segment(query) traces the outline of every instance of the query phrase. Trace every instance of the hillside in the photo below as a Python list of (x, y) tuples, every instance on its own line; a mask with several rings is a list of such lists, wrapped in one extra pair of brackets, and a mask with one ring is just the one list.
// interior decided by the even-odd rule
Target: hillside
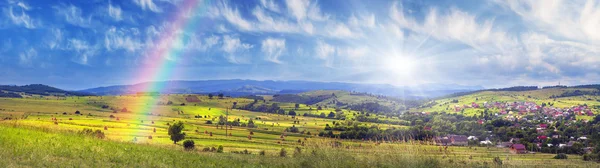
[(478, 90), (483, 88), (478, 86), (444, 85), (440, 84), (434, 85), (428, 85), (425, 87), (406, 87), (383, 84), (363, 84), (353, 83), (331, 82), (295, 81), (276, 81), (268, 80), (264, 81), (232, 79), (233, 80), (217, 80), (195, 81), (166, 81), (150, 83), (142, 83), (130, 85), (123, 85), (102, 87), (86, 89), (80, 91), (100, 95), (112, 95), (131, 94), (144, 91), (147, 91), (145, 85), (156, 84), (167, 86), (159, 91), (162, 93), (182, 94), (199, 93), (216, 93), (218, 92), (234, 96), (240, 96), (258, 94), (292, 94), (317, 90), (340, 90), (358, 92), (362, 92), (388, 96), (410, 98), (422, 98), (440, 96), (453, 93)]
[(20, 98), (24, 96), (36, 95), (47, 96), (53, 95), (56, 96), (86, 96), (91, 94), (76, 92), (62, 90), (54, 87), (40, 84), (32, 84), (30, 85), (19, 86), (11, 85), (0, 85), (0, 97), (7, 97)]
[[(526, 102), (530, 102), (540, 106), (545, 105), (551, 105), (558, 108), (567, 108), (580, 105), (586, 105), (592, 109), (593, 113), (597, 114), (600, 107), (600, 91), (592, 87), (575, 86), (573, 87), (548, 87), (544, 89), (538, 89), (522, 91), (506, 91), (506, 89), (477, 91), (461, 94), (457, 94), (432, 100), (420, 106), (420, 107), (411, 109), (412, 112), (435, 112), (458, 113), (469, 115), (474, 115), (478, 114), (486, 109), (484, 105), (500, 102), (501, 103)], [(488, 110), (495, 113), (499, 113), (503, 110), (501, 109), (489, 107)], [(481, 106), (478, 108), (473, 108), (474, 105)], [(589, 117), (580, 117), (583, 118), (591, 118)]]
[(290, 94), (274, 95), (272, 101), (278, 102), (295, 103), (305, 104), (317, 106), (347, 109), (358, 111), (377, 113), (394, 113), (398, 114), (405, 110), (408, 107), (415, 107), (419, 102), (412, 100), (405, 100), (383, 96), (370, 94), (335, 90), (319, 90), (317, 91), (313, 91), (296, 94)]

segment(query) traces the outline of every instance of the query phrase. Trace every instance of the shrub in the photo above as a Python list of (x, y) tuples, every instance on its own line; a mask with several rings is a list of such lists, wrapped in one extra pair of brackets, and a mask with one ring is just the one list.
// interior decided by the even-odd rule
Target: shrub
[(261, 150), (259, 153), (259, 155), (263, 156), (267, 153), (263, 150)]
[(79, 134), (87, 136), (91, 136), (96, 138), (103, 139), (105, 138), (105, 134), (100, 130), (97, 130), (93, 131), (93, 130), (88, 128), (84, 128), (83, 130), (78, 132)]
[(80, 115), (81, 114), (80, 111), (76, 111), (75, 114)]
[(495, 157), (494, 159), (494, 163), (496, 163), (498, 165), (502, 165), (502, 159), (501, 161), (500, 157)]
[(207, 119), (206, 124), (212, 124), (214, 123), (210, 120), (208, 120)]
[(297, 147), (296, 147), (294, 152), (294, 156), (299, 156), (301, 153), (301, 148)]
[(185, 140), (183, 143), (184, 149), (189, 150), (193, 150), (195, 148), (195, 144), (193, 140)]
[(210, 147), (206, 147), (201, 150), (204, 152), (208, 152), (212, 149), (208, 148)]
[(294, 133), (298, 133), (299, 131), (300, 130), (296, 127), (295, 126), (294, 124), (293, 126), (289, 128), (289, 131)]
[(553, 158), (556, 159), (566, 159), (569, 157), (564, 153), (560, 153), (558, 154)]
[(583, 160), (586, 161), (596, 161), (600, 160), (599, 157), (599, 155), (597, 154), (584, 154), (583, 156)]
[(286, 152), (285, 148), (281, 148), (280, 153), (279, 151), (279, 156), (282, 157), (286, 157), (287, 156), (287, 152)]
[(223, 153), (223, 146), (221, 145), (219, 145), (217, 151), (217, 153)]

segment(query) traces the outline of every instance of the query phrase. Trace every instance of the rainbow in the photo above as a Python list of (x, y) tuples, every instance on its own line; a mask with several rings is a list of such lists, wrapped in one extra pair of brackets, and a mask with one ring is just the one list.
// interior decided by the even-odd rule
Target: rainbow
[[(200, 18), (193, 14), (201, 12), (205, 12), (208, 5), (204, 3), (199, 3), (203, 0), (184, 0), (179, 4), (180, 10), (174, 13), (170, 20), (172, 20), (171, 24), (171, 28), (166, 30), (160, 34), (155, 46), (147, 49), (147, 54), (140, 70), (134, 73), (133, 82), (148, 82), (142, 85), (134, 86), (129, 90), (135, 90), (141, 92), (160, 92), (164, 90), (166, 82), (158, 82), (169, 79), (170, 77), (177, 68), (177, 60), (184, 59), (185, 53), (178, 44), (189, 41), (189, 36), (184, 35), (187, 32), (194, 32), (200, 24)], [(156, 112), (156, 106), (159, 102), (161, 98), (138, 98), (133, 102), (127, 104), (135, 105), (130, 111), (136, 114), (140, 114), (143, 116), (148, 116), (147, 114)]]

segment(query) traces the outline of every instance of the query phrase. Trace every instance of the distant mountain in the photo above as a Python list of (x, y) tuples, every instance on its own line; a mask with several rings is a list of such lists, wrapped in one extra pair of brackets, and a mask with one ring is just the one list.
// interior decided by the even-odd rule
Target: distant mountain
[(239, 92), (248, 93), (265, 94), (274, 94), (279, 92), (280, 91), (270, 89), (268, 88), (257, 86), (250, 85), (246, 85), (239, 88), (228, 90), (225, 91), (228, 92)]
[(90, 95), (92, 94), (78, 92), (68, 91), (45, 85), (39, 84), (32, 84), (30, 85), (19, 86), (13, 85), (0, 85), (0, 97), (13, 97), (20, 98), (22, 94), (37, 95), (47, 96), (51, 95), (66, 96), (85, 96)]
[[(143, 92), (180, 93), (214, 93), (218, 92), (227, 94), (233, 96), (239, 96), (257, 94), (292, 94), (316, 90), (338, 90), (360, 92), (398, 97), (413, 98), (424, 98), (445, 95), (458, 92), (462, 92), (483, 89), (483, 87), (479, 86), (445, 85), (437, 84), (434, 88), (416, 87), (401, 87), (385, 84), (360, 84), (352, 83), (330, 82), (294, 81), (279, 81), (267, 80), (263, 81), (234, 79), (232, 80), (216, 80), (194, 81), (167, 81), (129, 85), (110, 86), (106, 87), (93, 88), (79, 91), (99, 95), (108, 95), (131, 94)], [(146, 90), (150, 84), (165, 86), (160, 90)]]

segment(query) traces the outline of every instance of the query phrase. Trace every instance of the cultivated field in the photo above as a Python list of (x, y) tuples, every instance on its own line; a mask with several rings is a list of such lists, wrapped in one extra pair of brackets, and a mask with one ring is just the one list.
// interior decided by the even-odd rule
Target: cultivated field
[[(444, 167), (457, 166), (480, 167), (495, 167), (501, 165), (494, 158), (502, 160), (502, 166), (517, 167), (547, 167), (551, 165), (557, 167), (593, 167), (598, 165), (592, 162), (583, 162), (580, 156), (570, 155), (568, 160), (552, 160), (553, 154), (539, 154), (511, 155), (506, 149), (481, 147), (451, 147), (445, 149), (422, 142), (410, 142), (354, 141), (325, 138), (314, 136), (328, 124), (345, 121), (328, 118), (303, 117), (302, 113), (328, 113), (336, 109), (326, 108), (319, 111), (301, 103), (296, 117), (269, 113), (254, 112), (228, 108), (232, 107), (234, 101), (239, 106), (253, 102), (253, 99), (239, 98), (210, 99), (205, 96), (198, 96), (201, 102), (186, 102), (187, 95), (141, 96), (129, 95), (123, 96), (58, 97), (0, 98), (0, 140), (0, 158), (9, 158), (0, 160), (0, 167), (185, 167)], [(167, 128), (176, 121), (183, 121), (185, 126), (186, 139), (194, 140), (196, 145), (195, 151), (183, 151), (182, 142), (175, 144), (169, 139)], [(239, 119), (240, 123), (246, 123), (251, 119), (255, 122), (255, 128), (234, 126), (226, 131), (222, 126), (216, 126), (219, 116), (228, 114), (230, 122)], [(105, 135), (104, 140), (76, 133), (85, 128), (102, 131)], [(369, 123), (362, 124), (375, 125), (384, 129), (394, 127), (398, 128), (406, 126)], [(205, 148), (218, 147), (223, 146), (223, 153), (202, 151)], [(295, 108), (293, 103), (279, 103), (287, 111)], [(299, 128), (300, 133), (284, 132), (292, 126)], [(344, 110), (348, 117), (358, 112)], [(280, 155), (282, 148), (287, 152), (283, 160)], [(269, 104), (273, 102), (266, 101), (261, 103)]]

